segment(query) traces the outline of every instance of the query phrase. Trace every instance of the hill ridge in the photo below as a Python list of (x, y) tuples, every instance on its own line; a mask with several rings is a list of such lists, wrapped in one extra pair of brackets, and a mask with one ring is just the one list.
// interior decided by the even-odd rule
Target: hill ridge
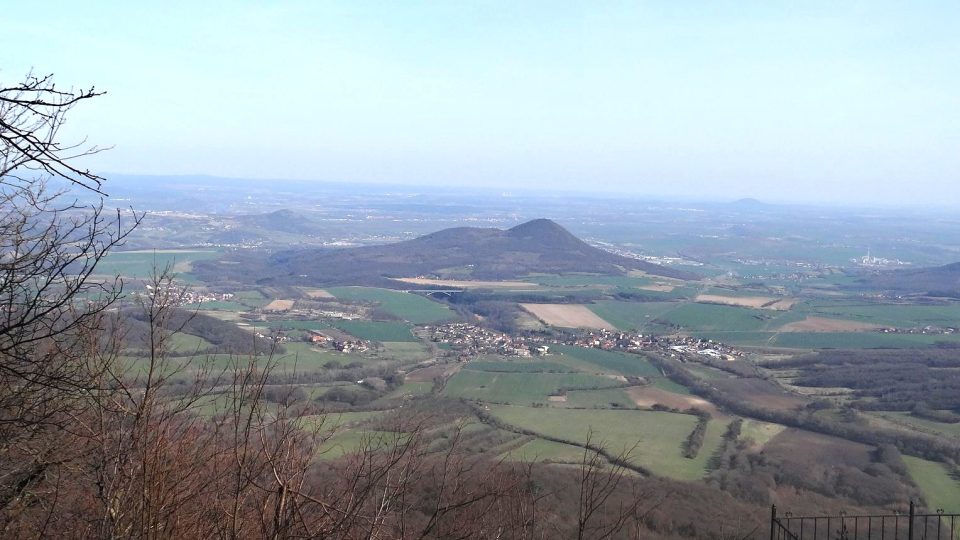
[[(279, 252), (262, 261), (244, 261), (243, 274), (263, 276), (259, 283), (327, 285), (374, 285), (388, 287), (399, 286), (392, 278), (430, 276), (444, 278), (494, 280), (519, 278), (534, 273), (566, 273), (579, 272), (621, 276), (632, 270), (639, 270), (650, 274), (681, 279), (694, 279), (698, 277), (691, 273), (621, 256), (589, 245), (552, 220), (542, 218), (529, 221), (508, 229), (472, 227), (457, 227), (445, 229), (398, 243), (355, 248), (290, 250)], [(213, 263), (202, 266), (197, 270), (223, 272), (224, 266)]]

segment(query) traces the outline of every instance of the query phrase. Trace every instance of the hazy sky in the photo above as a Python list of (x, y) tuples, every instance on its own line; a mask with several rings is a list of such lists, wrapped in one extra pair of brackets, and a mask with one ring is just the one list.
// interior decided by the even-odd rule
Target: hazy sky
[(249, 2), (9, 2), (0, 17), (0, 83), (18, 79), (28, 68), (54, 73), (62, 85), (95, 85), (109, 94), (75, 111), (69, 130), (116, 148), (90, 163), (100, 170), (129, 173), (198, 173), (227, 176), (560, 189), (588, 189), (728, 199), (750, 196), (771, 200), (960, 203), (960, 2), (846, 1), (802, 2), (745, 1), (573, 2), (361, 1), (327, 2), (304, 0)]

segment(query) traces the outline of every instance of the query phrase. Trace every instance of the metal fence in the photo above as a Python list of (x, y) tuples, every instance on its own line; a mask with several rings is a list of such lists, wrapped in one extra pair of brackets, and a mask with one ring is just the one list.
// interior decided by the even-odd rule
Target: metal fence
[(794, 516), (790, 513), (778, 514), (776, 506), (771, 507), (770, 540), (940, 540), (960, 540), (960, 514), (946, 514), (942, 509), (932, 513), (919, 513), (911, 500), (908, 512), (872, 515), (848, 515), (843, 513), (829, 516)]

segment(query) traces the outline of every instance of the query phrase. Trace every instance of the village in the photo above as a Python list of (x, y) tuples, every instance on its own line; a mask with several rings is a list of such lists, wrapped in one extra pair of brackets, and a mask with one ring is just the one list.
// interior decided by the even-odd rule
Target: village
[(549, 354), (551, 345), (564, 345), (630, 352), (657, 352), (682, 360), (699, 356), (719, 360), (733, 361), (745, 355), (742, 351), (718, 342), (680, 335), (663, 336), (608, 330), (588, 330), (546, 334), (533, 334), (514, 336), (468, 323), (450, 323), (441, 325), (420, 327), (420, 333), (431, 341), (447, 345), (458, 354), (460, 359), (465, 361), (479, 355), (490, 354), (518, 357), (542, 356)]

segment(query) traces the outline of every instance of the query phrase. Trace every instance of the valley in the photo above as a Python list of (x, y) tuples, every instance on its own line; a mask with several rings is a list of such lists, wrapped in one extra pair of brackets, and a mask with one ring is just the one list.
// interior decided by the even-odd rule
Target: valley
[[(223, 362), (243, 354), (271, 368), (269, 386), (279, 405), (306, 415), (343, 419), (329, 424), (329, 460), (363, 447), (386, 419), (415, 410), (427, 416), (428, 433), (440, 434), (457, 427), (473, 452), (491, 459), (561, 466), (578, 465), (586, 448), (599, 444), (639, 477), (702, 491), (704, 497), (731, 496), (750, 508), (758, 523), (769, 504), (788, 502), (796, 511), (823, 512), (840, 507), (868, 512), (898, 509), (911, 498), (935, 509), (960, 503), (960, 438), (953, 427), (960, 417), (960, 303), (928, 286), (910, 289), (914, 274), (900, 286), (880, 289), (895, 275), (845, 262), (833, 243), (793, 237), (765, 247), (777, 260), (732, 258), (716, 248), (735, 239), (691, 240), (687, 222), (658, 226), (677, 241), (675, 248), (640, 232), (632, 243), (571, 205), (566, 220), (595, 238), (589, 246), (557, 223), (543, 218), (507, 227), (453, 227), (395, 243), (396, 231), (438, 222), (434, 216), (377, 225), (367, 247), (301, 247), (300, 240), (271, 248), (191, 245), (117, 252), (104, 259), (104, 273), (128, 276), (128, 292), (137, 295), (150, 268), (167, 266), (188, 293), (180, 308), (263, 341), (253, 349), (227, 348), (211, 337), (235, 331), (183, 328), (173, 351)], [(318, 225), (297, 231), (294, 211), (250, 221), (257, 227), (281, 227), (278, 239), (334, 232)], [(955, 255), (927, 250), (918, 263), (937, 264)], [(761, 212), (735, 217), (791, 226)], [(636, 254), (641, 243), (661, 264)], [(130, 362), (136, 365), (136, 347), (130, 345)], [(726, 216), (704, 226), (720, 228)], [(679, 514), (689, 502), (675, 501)]]

